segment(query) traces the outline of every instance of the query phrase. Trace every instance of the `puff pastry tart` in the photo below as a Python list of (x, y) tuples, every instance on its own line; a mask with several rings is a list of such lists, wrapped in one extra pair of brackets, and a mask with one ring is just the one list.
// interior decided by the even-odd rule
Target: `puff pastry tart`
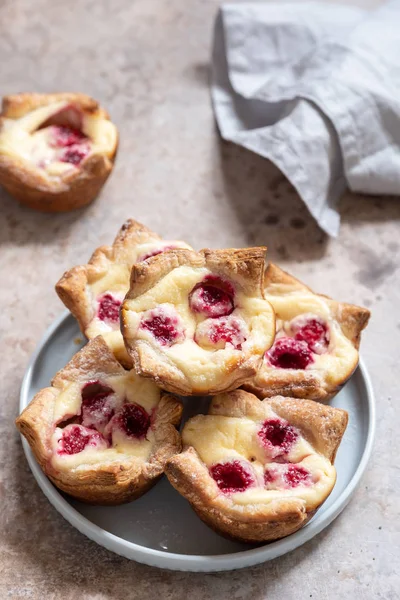
[(269, 264), (266, 272), (265, 285), (265, 296), (274, 307), (277, 321), (277, 331), (275, 341), (271, 349), (266, 352), (260, 369), (255, 377), (243, 386), (261, 398), (280, 395), (319, 400), (326, 400), (334, 396), (349, 378), (358, 364), (361, 331), (366, 327), (370, 314), (368, 310), (354, 305), (337, 302), (326, 296), (316, 294), (302, 283), (273, 264)]
[(183, 407), (176, 398), (159, 390), (153, 383), (123, 369), (113, 356), (101, 336), (87, 344), (54, 378), (51, 387), (41, 390), (18, 418), (16, 422), (18, 428), (28, 441), (37, 460), (44, 472), (59, 489), (85, 502), (112, 505), (130, 501), (145, 493), (163, 473), (166, 460), (181, 449), (180, 437), (175, 427), (179, 424)]
[(136, 221), (129, 219), (123, 225), (118, 233), (112, 246), (104, 246), (97, 248), (87, 264), (75, 267), (65, 273), (56, 285), (56, 291), (63, 302), (76, 318), (83, 333), (90, 339), (102, 335), (120, 362), (129, 368), (133, 365), (126, 351), (119, 327), (119, 310), (123, 299), (129, 289), (130, 274), (132, 266), (136, 261), (143, 261), (154, 255), (161, 253), (172, 248), (191, 248), (186, 243), (178, 241), (164, 241), (158, 235)]
[(86, 95), (73, 93), (37, 94), (26, 93), (4, 97), (0, 119), (0, 182), (10, 194), (23, 203), (37, 210), (57, 212), (78, 208), (87, 205), (96, 197), (112, 170), (118, 144), (118, 132), (105, 110), (93, 99)]
[(243, 389), (213, 397), (208, 415), (197, 415), (186, 423), (182, 432), (184, 451), (167, 462), (165, 472), (170, 482), (190, 503), (201, 519), (219, 533), (246, 542), (264, 542), (274, 540), (293, 533), (306, 524), (329, 495), (336, 481), (336, 473), (333, 462), (349, 418), (345, 411), (311, 401), (279, 397), (261, 401)]
[(131, 276), (131, 287), (121, 308), (121, 329), (127, 349), (133, 360), (138, 373), (151, 378), (167, 390), (185, 395), (208, 394), (236, 388), (251, 374), (255, 373), (264, 353), (271, 346), (275, 332), (275, 319), (272, 307), (264, 298), (262, 290), (265, 264), (265, 248), (248, 248), (250, 249), (203, 250), (198, 253), (185, 250), (172, 250), (133, 266)]

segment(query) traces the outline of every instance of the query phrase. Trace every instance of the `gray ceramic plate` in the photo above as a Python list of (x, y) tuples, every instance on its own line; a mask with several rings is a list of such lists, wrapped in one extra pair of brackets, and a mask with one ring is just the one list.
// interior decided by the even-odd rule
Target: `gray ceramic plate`
[[(173, 489), (165, 478), (143, 497), (133, 503), (117, 507), (98, 507), (85, 505), (59, 493), (44, 475), (34, 459), (27, 442), (23, 440), (24, 449), (32, 472), (43, 492), (58, 511), (78, 530), (99, 544), (125, 557), (150, 565), (169, 569), (187, 571), (219, 571), (247, 567), (272, 559), (294, 549), (309, 540), (331, 523), (347, 504), (366, 467), (374, 437), (374, 399), (372, 389), (365, 366), (361, 363), (352, 378), (331, 403), (335, 406), (346, 409), (349, 413), (349, 424), (338, 453), (336, 461), (338, 476), (336, 485), (331, 495), (316, 515), (303, 529), (284, 539), (262, 546), (249, 546), (224, 539), (212, 531), (199, 520), (186, 501)], [(33, 356), (24, 378), (21, 391), (20, 406), (21, 410), (27, 405), (39, 389), (48, 386), (55, 373), (62, 368), (79, 348), (79, 332), (75, 319), (64, 313), (48, 330)], [(205, 412), (207, 401), (187, 400), (184, 418), (195, 412)]]

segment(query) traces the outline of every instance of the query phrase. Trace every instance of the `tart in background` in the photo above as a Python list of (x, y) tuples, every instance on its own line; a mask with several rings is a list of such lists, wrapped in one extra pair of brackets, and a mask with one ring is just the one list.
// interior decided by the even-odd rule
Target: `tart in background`
[(91, 97), (77, 93), (63, 93), (45, 94), (23, 93), (4, 97), (0, 117), (0, 183), (14, 198), (36, 210), (55, 212), (67, 211), (85, 206), (96, 197), (112, 171), (118, 145), (118, 132), (105, 110)]

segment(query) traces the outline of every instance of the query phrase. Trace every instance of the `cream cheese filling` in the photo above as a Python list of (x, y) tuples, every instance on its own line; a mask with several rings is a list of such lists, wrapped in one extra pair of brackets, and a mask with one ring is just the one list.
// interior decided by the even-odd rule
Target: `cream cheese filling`
[[(145, 439), (137, 439), (127, 435), (117, 428), (113, 429), (112, 446), (108, 448), (86, 446), (80, 453), (72, 454), (58, 453), (59, 441), (62, 437), (63, 431), (62, 427), (56, 427), (49, 443), (53, 451), (51, 461), (53, 466), (60, 470), (80, 469), (87, 465), (104, 464), (109, 464), (116, 461), (121, 462), (135, 457), (140, 463), (149, 459), (154, 442), (154, 431), (150, 428), (147, 433)], [(113, 405), (117, 408), (123, 407), (124, 403), (135, 403), (144, 408), (149, 415), (158, 406), (160, 399), (160, 389), (150, 381), (140, 377), (130, 371), (125, 374), (105, 377), (100, 377), (100, 383), (114, 390), (113, 395)], [(82, 380), (77, 382), (67, 382), (56, 399), (54, 408), (53, 423), (58, 424), (63, 420), (80, 415), (82, 400), (82, 389), (87, 382)]]
[(122, 302), (130, 286), (130, 276), (132, 265), (139, 260), (143, 260), (146, 256), (173, 248), (192, 249), (186, 243), (176, 240), (156, 240), (144, 244), (140, 244), (118, 251), (118, 256), (115, 262), (110, 262), (105, 272), (95, 279), (88, 281), (87, 292), (91, 300), (94, 316), (85, 330), (86, 335), (90, 340), (98, 335), (103, 336), (116, 357), (127, 359), (127, 354), (121, 333), (119, 329), (119, 321), (113, 322), (106, 320), (101, 320), (98, 316), (99, 301), (103, 295), (108, 293), (117, 300)]
[[(53, 103), (47, 106), (40, 107), (17, 119), (3, 119), (3, 125), (0, 135), (0, 153), (12, 157), (22, 158), (28, 164), (40, 169), (42, 173), (50, 177), (59, 177), (76, 168), (72, 162), (65, 162), (61, 160), (62, 152), (51, 143), (52, 126), (39, 129), (48, 119), (75, 105), (71, 102), (62, 101)], [(94, 154), (101, 154), (111, 157), (117, 144), (117, 131), (115, 125), (106, 119), (86, 114), (78, 108), (82, 121), (81, 130), (87, 137), (85, 144), (88, 148), (87, 156)]]
[[(189, 420), (182, 431), (182, 441), (185, 446), (192, 446), (198, 454), (201, 461), (209, 468), (216, 464), (234, 461), (245, 461), (255, 480), (255, 484), (244, 491), (233, 493), (228, 496), (234, 503), (244, 505), (270, 502), (276, 498), (294, 497), (303, 499), (307, 510), (312, 510), (320, 504), (331, 490), (336, 480), (336, 471), (327, 458), (316, 452), (309, 442), (299, 434), (297, 439), (285, 457), (285, 461), (305, 468), (311, 475), (312, 483), (306, 485), (302, 484), (292, 487), (281, 487), (277, 489), (265, 489), (264, 478), (265, 467), (269, 465), (284, 469), (286, 464), (268, 456), (268, 450), (261, 444), (258, 434), (264, 421), (259, 421), (246, 417), (240, 418), (217, 415), (198, 415)], [(281, 419), (268, 406), (265, 419)]]
[[(273, 311), (269, 303), (261, 298), (247, 296), (237, 289), (234, 298), (235, 310), (230, 314), (244, 322), (249, 334), (241, 349), (236, 349), (230, 343), (226, 343), (225, 347), (212, 349), (200, 346), (194, 339), (197, 326), (208, 317), (192, 312), (189, 305), (189, 295), (193, 288), (211, 274), (207, 268), (195, 268), (188, 266), (182, 266), (173, 270), (153, 287), (136, 299), (127, 299), (124, 304), (124, 313), (126, 325), (126, 337), (132, 340), (136, 339), (146, 341), (154, 350), (162, 351), (170, 363), (176, 366), (198, 388), (210, 388), (221, 378), (225, 376), (225, 370), (231, 368), (242, 361), (244, 356), (261, 357), (273, 339), (275, 321)], [(174, 308), (185, 331), (185, 339), (169, 346), (161, 346), (156, 340), (151, 332), (140, 326), (143, 314), (164, 305), (168, 310)]]
[[(358, 363), (358, 352), (354, 347), (352, 343), (343, 333), (339, 323), (333, 317), (329, 305), (323, 298), (311, 293), (295, 291), (278, 295), (266, 292), (265, 296), (274, 308), (277, 318), (277, 333), (276, 338), (280, 337), (288, 326), (290, 321), (300, 315), (308, 314), (322, 318), (327, 324), (329, 331), (329, 346), (326, 352), (319, 354), (313, 353), (313, 362), (304, 370), (318, 376), (324, 384), (334, 386), (341, 383), (351, 369)], [(277, 372), (277, 369), (286, 372), (298, 372), (298, 369), (280, 369), (270, 364), (265, 359), (256, 380)]]

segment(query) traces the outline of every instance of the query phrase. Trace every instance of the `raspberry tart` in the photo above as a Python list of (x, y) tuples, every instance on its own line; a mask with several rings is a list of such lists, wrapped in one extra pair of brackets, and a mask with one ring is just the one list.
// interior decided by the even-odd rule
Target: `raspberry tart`
[(190, 503), (201, 519), (219, 533), (244, 542), (260, 543), (275, 540), (293, 533), (306, 524), (330, 494), (336, 481), (336, 473), (333, 463), (339, 445), (347, 425), (348, 416), (345, 411), (307, 400), (277, 397), (262, 401), (243, 389), (213, 397), (208, 415), (198, 415), (187, 421), (182, 432), (183, 452), (172, 457), (166, 464), (165, 472), (170, 482)]
[(151, 257), (172, 248), (191, 248), (186, 243), (178, 241), (164, 241), (158, 235), (136, 221), (129, 219), (122, 226), (116, 237), (112, 246), (104, 246), (97, 248), (87, 264), (75, 267), (66, 272), (56, 285), (56, 291), (63, 302), (76, 318), (83, 333), (90, 339), (102, 335), (120, 362), (129, 369), (132, 365), (131, 360), (126, 351), (119, 327), (119, 314), (120, 306), (129, 288), (130, 274), (132, 266), (136, 261), (145, 261)]
[(146, 492), (162, 475), (166, 460), (181, 450), (180, 437), (176, 429), (180, 422), (183, 404), (173, 396), (160, 391), (152, 382), (141, 378), (131, 371), (125, 371), (112, 354), (100, 335), (87, 344), (53, 379), (51, 387), (41, 390), (17, 419), (16, 425), (28, 441), (37, 461), (50, 480), (61, 490), (80, 500), (90, 503), (113, 505), (131, 501)]
[(2, 111), (0, 118), (0, 184), (15, 198), (34, 209), (53, 212), (59, 212), (78, 208), (87, 205), (97, 196), (112, 170), (118, 144), (118, 132), (105, 110), (93, 99), (83, 94), (72, 93), (39, 94), (25, 93), (3, 97)]
[(209, 394), (236, 388), (251, 375), (255, 374), (265, 352), (271, 346), (275, 333), (275, 319), (272, 307), (263, 297), (263, 281), (265, 265), (265, 248), (190, 251), (186, 250), (171, 250), (134, 265), (131, 274), (131, 287), (121, 308), (121, 329), (127, 349), (139, 374), (150, 378), (169, 391), (185, 395)]
[(367, 309), (349, 304), (337, 302), (326, 296), (316, 294), (302, 283), (272, 263), (268, 265), (265, 280), (265, 296), (273, 306), (276, 314), (276, 336), (273, 346), (266, 352), (257, 375), (242, 386), (262, 398), (279, 395), (318, 400), (326, 400), (334, 396), (351, 376), (358, 364), (361, 331), (366, 327), (370, 314)]

